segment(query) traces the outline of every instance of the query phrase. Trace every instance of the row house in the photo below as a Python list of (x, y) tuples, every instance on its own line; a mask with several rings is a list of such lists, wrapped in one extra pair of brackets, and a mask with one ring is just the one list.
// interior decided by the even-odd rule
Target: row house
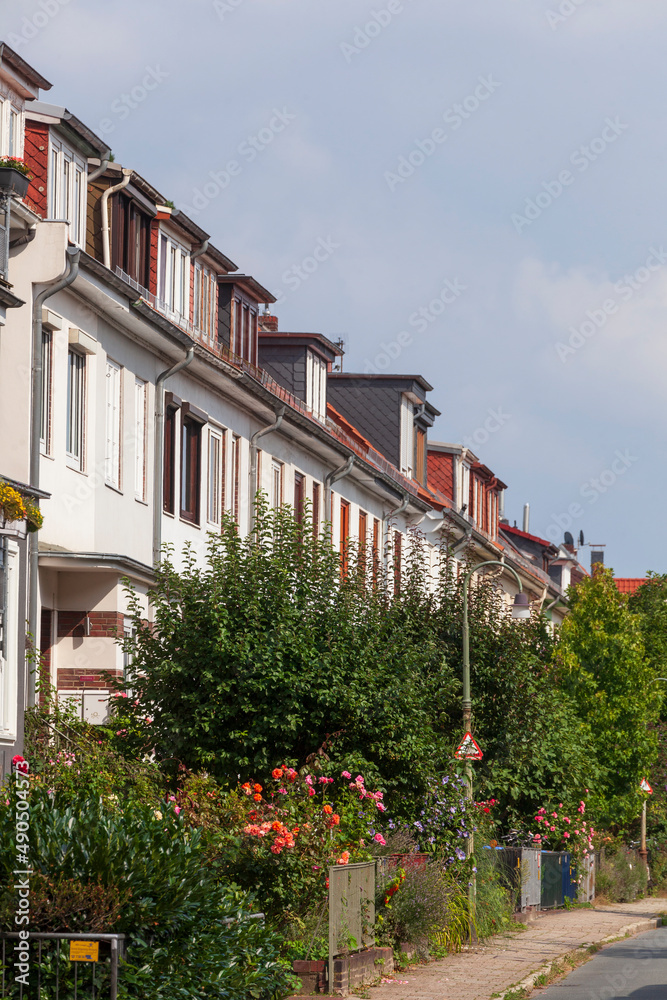
[(113, 161), (109, 147), (69, 110), (40, 100), (50, 85), (5, 45), (0, 47), (3, 155), (24, 155), (32, 176), (27, 190), (5, 196), (9, 254), (0, 271), (0, 477), (40, 501), (45, 524), (28, 538), (0, 527), (3, 625), (0, 671), (0, 768), (21, 748), (23, 706), (38, 701), (37, 675), (26, 668), (24, 619), (43, 659), (38, 683), (51, 686), (89, 721), (103, 722), (108, 710), (107, 673), (120, 677), (127, 667), (115, 638), (129, 628), (127, 578), (145, 603), (155, 567), (168, 545), (178, 560), (187, 543), (203, 561), (210, 532), (220, 532), (224, 510), (232, 514), (243, 536), (252, 529), (256, 492), (263, 491), (274, 508), (288, 503), (299, 518), (307, 501), (317, 528), (330, 523), (333, 543), (344, 557), (349, 542), (362, 543), (384, 567), (392, 586), (400, 586), (407, 535), (417, 528), (426, 540), (425, 557), (434, 569), (443, 541), (459, 563), (500, 557), (519, 567), (532, 600), (541, 601), (541, 575), (498, 531), (503, 484), (466, 448), (430, 443), (427, 436), (439, 412), (428, 398), (433, 387), (420, 375), (362, 375), (342, 371), (342, 347), (322, 334), (283, 331), (269, 309), (276, 299), (255, 277), (243, 273), (204, 229), (176, 208), (138, 171)]

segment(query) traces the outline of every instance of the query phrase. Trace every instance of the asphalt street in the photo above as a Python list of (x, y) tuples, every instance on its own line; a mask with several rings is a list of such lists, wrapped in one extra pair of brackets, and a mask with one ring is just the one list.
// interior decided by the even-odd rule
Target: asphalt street
[(594, 958), (561, 981), (536, 995), (545, 1000), (667, 1000), (667, 926), (605, 947)]

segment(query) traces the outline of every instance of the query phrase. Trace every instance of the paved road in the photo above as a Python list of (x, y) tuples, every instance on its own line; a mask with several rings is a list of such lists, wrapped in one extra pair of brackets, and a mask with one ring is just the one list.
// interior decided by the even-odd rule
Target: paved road
[(589, 962), (572, 973), (559, 983), (533, 995), (541, 1000), (667, 1000), (667, 926), (606, 947)]

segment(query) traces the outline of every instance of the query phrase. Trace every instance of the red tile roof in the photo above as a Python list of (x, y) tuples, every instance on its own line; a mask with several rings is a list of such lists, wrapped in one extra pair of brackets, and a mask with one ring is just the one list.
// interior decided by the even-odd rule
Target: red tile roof
[(644, 578), (615, 578), (615, 584), (620, 592), (626, 594), (632, 594), (643, 584), (648, 581)]

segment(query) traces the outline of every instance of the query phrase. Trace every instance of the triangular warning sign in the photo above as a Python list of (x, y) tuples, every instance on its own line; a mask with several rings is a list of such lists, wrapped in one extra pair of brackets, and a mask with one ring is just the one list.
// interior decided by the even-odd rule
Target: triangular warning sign
[(479, 746), (472, 736), (470, 732), (467, 732), (462, 741), (455, 752), (454, 756), (458, 759), (482, 759), (483, 754)]
[(640, 785), (641, 790), (650, 794), (653, 794), (653, 790), (646, 778), (642, 778)]

